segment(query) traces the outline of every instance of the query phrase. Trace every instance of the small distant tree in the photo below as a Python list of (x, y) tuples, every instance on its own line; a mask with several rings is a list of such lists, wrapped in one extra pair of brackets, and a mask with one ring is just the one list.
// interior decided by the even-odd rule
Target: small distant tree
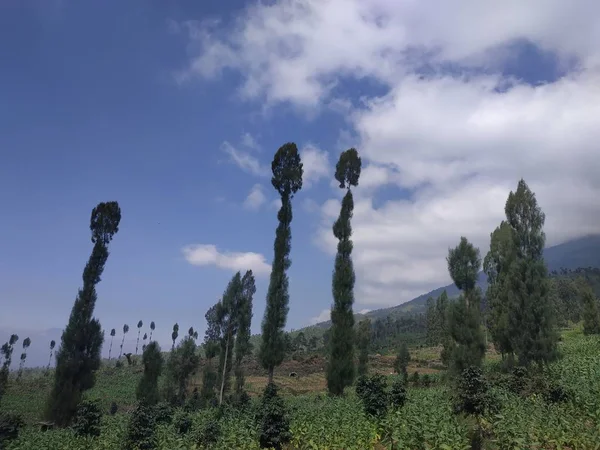
[(150, 326), (151, 332), (149, 337), (150, 343), (152, 340), (152, 336), (153, 332), (155, 329), (155, 322), (153, 321), (151, 321)]
[(116, 334), (116, 330), (113, 328), (110, 333), (111, 339), (109, 349), (109, 358), (108, 358), (110, 361), (111, 357), (112, 349), (114, 337)]
[(294, 143), (287, 143), (278, 149), (272, 162), (272, 186), (280, 193), (281, 207), (277, 216), (279, 223), (276, 232), (274, 247), (274, 256), (270, 278), (265, 311), (262, 326), (262, 340), (259, 352), (259, 358), (262, 365), (268, 372), (268, 381), (272, 384), (275, 367), (281, 364), (285, 355), (284, 330), (289, 309), (289, 282), (287, 271), (291, 265), (290, 255), (291, 247), (292, 197), (302, 188), (303, 167), (297, 147)]
[(123, 334), (122, 341), (120, 345), (120, 352), (118, 360), (119, 359), (120, 359), (123, 353), (123, 349), (125, 337), (129, 330), (129, 325), (125, 324), (124, 323), (123, 330)]
[(260, 419), (261, 417), (260, 432), (259, 440), (261, 448), (281, 450), (292, 438), (289, 428), (289, 419), (283, 399), (278, 394), (277, 389), (274, 383), (269, 383), (266, 387), (262, 398)]
[(351, 254), (353, 249), (351, 219), (353, 214), (354, 202), (351, 187), (358, 185), (362, 163), (355, 148), (351, 148), (341, 153), (339, 160), (336, 166), (335, 178), (339, 183), (339, 187), (347, 190), (342, 202), (340, 214), (333, 226), (333, 234), (338, 240), (337, 252), (332, 282), (333, 305), (331, 311), (331, 335), (326, 377), (329, 394), (342, 395), (345, 388), (353, 383), (355, 375), (354, 358), (354, 318), (353, 309), (355, 276)]
[(598, 304), (598, 300), (589, 286), (585, 287), (582, 293), (583, 305), (583, 324), (584, 334), (588, 335), (591, 334), (600, 334), (600, 316)]
[(0, 370), (0, 403), (7, 388), (10, 369), (14, 347), (19, 338), (17, 334), (12, 334), (7, 342), (1, 347), (0, 352), (3, 358), (3, 362), (2, 366)]
[(118, 231), (121, 218), (121, 211), (117, 202), (99, 203), (93, 210), (90, 219), (91, 240), (94, 246), (90, 257), (83, 272), (83, 286), (79, 291), (71, 312), (68, 323), (62, 334), (60, 347), (57, 353), (54, 383), (46, 406), (46, 418), (52, 421), (59, 426), (65, 426), (70, 424), (74, 416), (83, 392), (93, 387), (95, 383), (95, 372), (100, 366), (102, 344), (104, 339), (99, 321), (93, 317), (94, 309), (97, 298), (96, 286), (100, 281), (109, 254), (107, 246)]
[(161, 374), (163, 366), (163, 359), (160, 347), (156, 341), (154, 341), (147, 346), (143, 354), (142, 359), (144, 367), (144, 371), (136, 390), (136, 397), (139, 402), (149, 405), (154, 405), (158, 403), (159, 399), (158, 379)]
[(368, 319), (363, 319), (359, 324), (357, 338), (357, 344), (359, 352), (358, 371), (358, 375), (361, 376), (366, 375), (368, 371), (368, 354), (370, 342), (371, 328), (371, 321)]
[(52, 358), (54, 350), (56, 344), (55, 340), (51, 340), (50, 345), (50, 354), (48, 363), (47, 368), (47, 373), (49, 372)]
[(199, 364), (199, 357), (196, 352), (196, 346), (193, 339), (188, 336), (182, 340), (172, 352), (167, 362), (166, 370), (166, 396), (171, 404), (181, 406), (185, 403), (187, 391), (187, 386), (190, 378), (196, 371)]
[(142, 340), (143, 338), (143, 351), (145, 351), (146, 346), (147, 348), (146, 341), (148, 338), (148, 334), (146, 333), (144, 333)]
[(143, 325), (143, 321), (141, 320), (140, 320), (137, 325), (138, 331), (136, 343), (136, 346), (135, 355), (137, 355), (139, 346), (139, 341), (140, 337), (141, 329)]
[(171, 338), (172, 336), (172, 351), (174, 351), (175, 347), (175, 343), (178, 337), (179, 327), (178, 323), (175, 323), (173, 327), (172, 333)]
[(26, 354), (28, 348), (31, 344), (31, 339), (28, 337), (23, 340), (22, 347), (23, 345), (23, 351), (20, 357), (20, 362), (17, 377), (18, 381), (22, 376), (23, 370), (25, 363), (27, 355), (27, 352)]
[(404, 342), (402, 342), (398, 353), (394, 363), (394, 369), (396, 373), (400, 374), (405, 382), (408, 380), (408, 373), (407, 368), (410, 361), (410, 353), (407, 344)]

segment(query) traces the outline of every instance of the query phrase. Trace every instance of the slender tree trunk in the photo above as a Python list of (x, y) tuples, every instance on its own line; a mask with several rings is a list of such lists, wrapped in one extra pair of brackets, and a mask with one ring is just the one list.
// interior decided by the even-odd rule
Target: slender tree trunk
[(151, 332), (149, 336), (149, 343), (153, 342), (152, 341), (152, 336), (153, 330), (151, 330)]
[(121, 358), (122, 354), (123, 347), (124, 343), (125, 335), (123, 335), (122, 342), (120, 346), (120, 352), (119, 359)]
[(274, 368), (272, 367), (270, 367), (268, 371), (268, 381), (270, 383), (268, 384), (273, 383), (274, 372)]
[(229, 334), (226, 343), (226, 345), (224, 361), (222, 375), (221, 385), (220, 392), (219, 405), (223, 404), (222, 403), (224, 390), (225, 380), (225, 376), (227, 367), (228, 353), (230, 337), (229, 338)]
[(140, 332), (141, 330), (142, 329), (138, 328), (138, 333), (137, 337), (136, 346), (135, 354), (137, 355), (138, 351), (139, 343)]
[(52, 355), (53, 357), (53, 352), (51, 351), (50, 353), (49, 360), (47, 368), (47, 371), (49, 371), (51, 363)]
[(111, 358), (111, 354), (113, 342), (114, 337), (111, 337), (111, 340), (109, 350), (109, 359), (108, 357), (109, 361)]

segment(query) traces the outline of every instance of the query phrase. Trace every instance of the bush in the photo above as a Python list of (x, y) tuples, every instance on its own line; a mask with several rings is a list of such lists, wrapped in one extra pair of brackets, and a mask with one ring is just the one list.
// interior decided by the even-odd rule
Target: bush
[(141, 450), (156, 449), (157, 441), (155, 434), (156, 421), (155, 418), (155, 412), (152, 407), (142, 404), (138, 404), (132, 415), (128, 425), (124, 449), (132, 449), (136, 448)]
[(11, 440), (18, 438), (19, 430), (24, 426), (24, 422), (20, 415), (4, 412), (0, 412), (0, 448), (4, 448), (6, 443)]
[(386, 381), (383, 375), (376, 374), (369, 376), (363, 376), (358, 379), (356, 387), (356, 394), (362, 401), (365, 412), (369, 415), (376, 417), (384, 416), (387, 411), (388, 399), (386, 389)]
[(172, 422), (174, 411), (172, 407), (168, 403), (164, 402), (160, 402), (152, 407), (151, 410), (153, 414), (156, 424), (169, 424)]
[(219, 440), (221, 433), (220, 423), (216, 419), (211, 419), (207, 422), (206, 422), (200, 431), (198, 439), (198, 443), (203, 447), (209, 447), (214, 444)]
[(181, 411), (175, 416), (173, 421), (176, 431), (180, 434), (187, 434), (191, 428), (193, 423), (191, 417), (185, 412)]
[(489, 385), (485, 377), (481, 368), (473, 366), (464, 369), (457, 383), (457, 396), (455, 404), (455, 412), (471, 415), (482, 415), (490, 404), (489, 389)]
[(429, 375), (428, 374), (424, 374), (421, 380), (421, 383), (423, 387), (429, 387), (431, 384), (431, 379)]
[(262, 399), (261, 424), (260, 435), (259, 439), (261, 448), (274, 448), (277, 450), (281, 450), (282, 446), (291, 440), (291, 435), (289, 427), (289, 420), (286, 413), (284, 401), (277, 393), (277, 388), (273, 383), (269, 383), (266, 387)]
[(549, 403), (558, 403), (567, 402), (572, 396), (570, 392), (562, 386), (555, 384), (550, 384), (543, 394), (545, 401)]
[(411, 378), (411, 382), (416, 386), (418, 386), (420, 381), (420, 375), (418, 371), (416, 371), (412, 374)]
[(402, 407), (405, 404), (407, 395), (406, 391), (405, 384), (402, 379), (396, 379), (392, 385), (390, 393), (390, 401), (393, 408), (398, 409)]
[(110, 409), (109, 411), (110, 415), (114, 416), (117, 412), (118, 410), (118, 406), (114, 400), (111, 404)]
[(78, 406), (75, 415), (74, 423), (73, 423), (72, 428), (75, 434), (79, 436), (99, 436), (101, 432), (101, 427), (100, 427), (102, 415), (102, 411), (97, 401), (82, 401)]

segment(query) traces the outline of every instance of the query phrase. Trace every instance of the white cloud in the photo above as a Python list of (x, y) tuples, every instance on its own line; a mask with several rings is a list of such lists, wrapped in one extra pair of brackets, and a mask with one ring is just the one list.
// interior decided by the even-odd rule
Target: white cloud
[(333, 178), (333, 174), (330, 166), (328, 153), (310, 144), (309, 144), (302, 148), (300, 152), (303, 165), (303, 187), (308, 188), (321, 179), (329, 176)]
[(190, 264), (200, 266), (215, 266), (219, 268), (234, 271), (240, 271), (251, 270), (258, 276), (270, 274), (271, 268), (262, 254), (251, 252), (220, 252), (215, 245), (205, 244), (186, 245), (182, 250), (185, 258)]
[(362, 315), (366, 314), (372, 310), (370, 309), (363, 309), (357, 312), (360, 314), (364, 314)]
[(330, 320), (330, 309), (325, 309), (320, 312), (320, 314), (310, 319), (310, 324), (313, 325)]
[(258, 210), (267, 200), (267, 199), (264, 193), (263, 187), (259, 184), (255, 184), (246, 198), (243, 204), (244, 208), (251, 210)]
[[(522, 176), (530, 184), (547, 216), (546, 228), (549, 245), (574, 237), (600, 231), (600, 177), (600, 62), (600, 3), (592, 0), (544, 0), (489, 2), (471, 0), (415, 2), (386, 0), (285, 0), (268, 4), (262, 2), (245, 9), (231, 28), (192, 26), (194, 43), (201, 49), (190, 65), (188, 76), (215, 76), (227, 67), (238, 71), (243, 76), (242, 97), (260, 99), (268, 104), (287, 103), (314, 110), (333, 105), (344, 114), (351, 130), (340, 130), (340, 141), (353, 140), (363, 158), (363, 172), (355, 196), (354, 231), (357, 305), (395, 305), (449, 282), (445, 261), (446, 251), (464, 235), (487, 252), (489, 235), (502, 219), (505, 200)], [(440, 71), (440, 62), (495, 71), (514, 58), (515, 43), (524, 39), (556, 55), (565, 67), (575, 59), (579, 69), (555, 82), (535, 87), (495, 75), (449, 76)], [(387, 92), (378, 96), (365, 96), (353, 103), (334, 97), (334, 87), (346, 77), (376, 80)], [(321, 207), (322, 224), (316, 240), (327, 253), (336, 251), (330, 225), (339, 213), (339, 200), (334, 193)], [(381, 186), (391, 185), (409, 194), (401, 200), (384, 197)], [(424, 77), (415, 75), (415, 69), (426, 60), (438, 73)], [(322, 177), (333, 175), (329, 169), (320, 171)]]
[(253, 150), (258, 150), (261, 148), (260, 147), (253, 136), (249, 133), (245, 132), (242, 136), (241, 142), (243, 146)]
[(269, 171), (267, 167), (262, 165), (258, 159), (246, 152), (239, 150), (232, 146), (229, 142), (225, 141), (221, 146), (221, 150), (229, 156), (231, 162), (238, 166), (240, 169), (257, 176), (265, 177), (269, 175)]

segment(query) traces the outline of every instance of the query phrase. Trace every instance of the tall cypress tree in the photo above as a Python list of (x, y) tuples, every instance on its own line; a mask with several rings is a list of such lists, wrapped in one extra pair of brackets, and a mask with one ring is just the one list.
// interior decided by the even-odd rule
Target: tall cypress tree
[(161, 374), (164, 362), (160, 347), (156, 341), (149, 344), (145, 349), (142, 356), (142, 362), (144, 367), (144, 371), (141, 379), (139, 380), (136, 392), (136, 399), (142, 403), (149, 405), (155, 405), (159, 400), (158, 378)]
[(359, 322), (357, 337), (357, 346), (359, 351), (358, 366), (358, 375), (361, 376), (366, 375), (368, 371), (368, 354), (370, 342), (371, 334), (371, 322), (368, 318)]
[(244, 387), (244, 374), (242, 366), (243, 358), (250, 353), (251, 349), (250, 343), (252, 312), (253, 296), (256, 292), (255, 279), (251, 270), (247, 271), (242, 279), (242, 288), (240, 302), (238, 306), (238, 315), (237, 313), (238, 322), (237, 333), (235, 345), (235, 363), (236, 393), (240, 394)]
[(272, 175), (271, 183), (281, 196), (281, 207), (278, 213), (278, 224), (274, 246), (274, 257), (267, 296), (266, 307), (262, 325), (262, 340), (259, 355), (260, 360), (264, 368), (268, 371), (269, 383), (273, 381), (274, 368), (282, 363), (285, 353), (284, 328), (286, 324), (289, 307), (289, 295), (288, 291), (289, 283), (287, 272), (291, 264), (289, 256), (291, 249), (292, 198), (302, 187), (303, 166), (296, 145), (292, 143), (287, 143), (278, 149), (272, 162)]
[(207, 324), (204, 341), (204, 350), (207, 361), (203, 371), (203, 379), (201, 393), (202, 401), (204, 405), (216, 398), (215, 392), (215, 388), (217, 380), (217, 375), (212, 362), (219, 352), (220, 343), (221, 329), (219, 318), (219, 308), (220, 302), (214, 305), (206, 312), (205, 317)]
[(335, 177), (341, 189), (346, 187), (347, 191), (342, 201), (340, 214), (333, 226), (333, 232), (338, 241), (338, 245), (332, 284), (332, 290), (334, 301), (331, 313), (331, 339), (329, 349), (329, 359), (327, 369), (327, 382), (329, 393), (336, 395), (341, 395), (346, 387), (353, 383), (355, 374), (354, 359), (354, 320), (353, 309), (355, 276), (351, 256), (353, 245), (351, 238), (352, 230), (350, 222), (353, 214), (354, 204), (351, 186), (358, 186), (361, 169), (361, 160), (356, 149), (352, 148), (342, 152), (336, 167)]
[(518, 357), (519, 364), (528, 365), (532, 362), (544, 363), (554, 358), (557, 353), (558, 334), (555, 329), (553, 312), (549, 290), (549, 282), (547, 270), (543, 257), (543, 251), (545, 243), (545, 235), (543, 228), (545, 216), (538, 204), (534, 194), (529, 188), (523, 179), (520, 179), (516, 192), (510, 193), (506, 203), (505, 210), (507, 221), (512, 230), (514, 244), (515, 258), (507, 269), (506, 289), (508, 294), (508, 332), (511, 339), (511, 345)]
[(94, 246), (91, 255), (83, 273), (83, 286), (79, 291), (73, 306), (67, 327), (62, 334), (60, 347), (56, 356), (56, 367), (53, 386), (46, 406), (46, 417), (59, 426), (68, 425), (74, 416), (78, 404), (84, 391), (90, 389), (95, 383), (94, 372), (100, 367), (100, 358), (103, 336), (99, 321), (92, 316), (97, 298), (95, 287), (100, 280), (109, 254), (108, 245), (119, 228), (121, 212), (117, 202), (99, 203), (92, 211), (90, 225)]
[(480, 289), (476, 287), (478, 273), (481, 266), (480, 252), (465, 237), (461, 237), (459, 245), (455, 249), (450, 249), (447, 259), (449, 273), (457, 288), (462, 291), (460, 297), (450, 308), (448, 316), (449, 322), (449, 331), (454, 343), (451, 355), (451, 363), (454, 374), (459, 374), (469, 366), (481, 366), (485, 352), (485, 343), (480, 318), (481, 296)]

